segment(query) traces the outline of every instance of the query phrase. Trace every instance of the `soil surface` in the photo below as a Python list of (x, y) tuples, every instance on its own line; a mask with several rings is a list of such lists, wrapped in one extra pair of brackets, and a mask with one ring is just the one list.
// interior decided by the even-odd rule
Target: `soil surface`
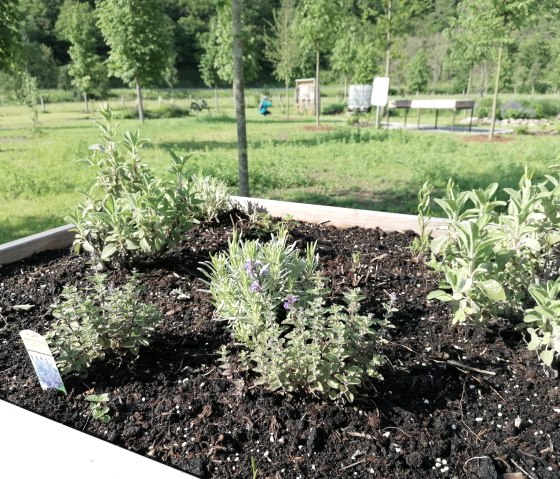
[[(436, 288), (435, 279), (421, 260), (414, 260), (408, 248), (414, 233), (394, 233), (356, 228), (345, 230), (293, 222), (289, 231), (303, 250), (306, 242), (318, 240), (320, 267), (329, 279), (334, 301), (346, 288), (359, 285), (366, 297), (361, 309), (380, 317), (389, 293), (397, 293), (397, 311), (382, 351), (388, 360), (381, 370), (385, 380), (368, 381), (351, 404), (302, 395), (279, 395), (255, 386), (255, 374), (239, 372), (226, 376), (220, 368), (218, 349), (231, 340), (222, 323), (213, 319), (214, 312), (197, 268), (209, 255), (225, 248), (234, 222), (249, 238), (255, 234), (245, 216), (234, 212), (209, 225), (199, 225), (188, 233), (181, 251), (137, 266), (147, 287), (146, 299), (161, 308), (165, 318), (137, 358), (127, 361), (109, 358), (95, 364), (87, 379), (64, 378), (69, 395), (41, 390), (18, 334), (23, 328), (45, 333), (51, 320), (50, 307), (65, 284), (83, 284), (89, 273), (87, 258), (66, 252), (44, 253), (15, 264), (0, 267), (0, 398), (202, 478), (464, 478), (493, 479), (503, 477), (551, 479), (560, 477), (560, 383), (538, 363), (536, 355), (527, 351), (523, 336), (504, 324), (477, 328), (451, 328), (449, 311), (443, 303), (425, 300), (428, 292)], [(91, 418), (85, 394), (108, 392), (111, 422), (104, 424)], [(361, 267), (352, 269), (352, 252), (361, 252)], [(113, 272), (110, 280), (121, 284), (126, 274)], [(34, 304), (29, 312), (12, 308), (18, 304)], [(252, 458), (259, 470), (253, 477)]]

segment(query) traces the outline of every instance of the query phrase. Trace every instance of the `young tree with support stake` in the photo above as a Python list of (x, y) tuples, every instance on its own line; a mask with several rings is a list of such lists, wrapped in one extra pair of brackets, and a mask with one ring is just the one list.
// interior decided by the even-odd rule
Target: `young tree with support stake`
[(496, 58), (495, 81), (491, 117), (491, 123), (489, 138), (494, 136), (498, 95), (499, 90), (501, 69), (504, 50), (513, 39), (513, 33), (528, 24), (537, 19), (539, 15), (545, 11), (547, 2), (542, 0), (504, 0), (500, 1), (490, 0), (464, 0), (459, 9), (458, 26), (464, 29), (479, 48), (496, 50)]
[(232, 0), (231, 9), (232, 24), (233, 68), (233, 84), (237, 125), (238, 149), (238, 169), (240, 194), (243, 196), (249, 196), (249, 185), (248, 162), (244, 91), (244, 72), (242, 22), (242, 6), (243, 0)]
[(277, 78), (284, 81), (285, 85), (286, 111), (286, 119), (289, 119), (289, 84), (294, 78), (294, 73), (300, 64), (301, 60), (301, 51), (297, 37), (297, 9), (295, 0), (282, 0), (281, 7), (273, 12), (273, 22), (271, 23), (272, 37), (265, 37), (265, 42), (266, 48), (265, 53), (267, 58), (274, 65), (274, 73)]
[(68, 52), (72, 62), (69, 68), (69, 74), (72, 78), (72, 83), (83, 95), (86, 113), (89, 113), (89, 106), (88, 95), (99, 82), (104, 80), (100, 77), (105, 73), (101, 58), (97, 53), (98, 39), (99, 33), (95, 25), (90, 21), (93, 15), (93, 9), (89, 4), (77, 2), (76, 0), (65, 0), (55, 27), (61, 38), (71, 43)]
[(96, 13), (100, 30), (105, 41), (110, 48), (107, 64), (110, 73), (130, 85), (136, 87), (139, 117), (143, 123), (144, 115), (142, 92), (144, 86), (160, 83), (170, 77), (173, 67), (174, 55), (172, 39), (173, 26), (168, 16), (163, 13), (161, 3), (157, 0), (100, 0), (97, 6)]
[(317, 127), (320, 123), (320, 86), (319, 81), (320, 59), (321, 52), (328, 52), (333, 46), (337, 29), (338, 20), (345, 15), (345, 3), (341, 0), (300, 0), (299, 5), (300, 11), (298, 24), (299, 36), (304, 48), (312, 50), (315, 54), (315, 109), (316, 121)]

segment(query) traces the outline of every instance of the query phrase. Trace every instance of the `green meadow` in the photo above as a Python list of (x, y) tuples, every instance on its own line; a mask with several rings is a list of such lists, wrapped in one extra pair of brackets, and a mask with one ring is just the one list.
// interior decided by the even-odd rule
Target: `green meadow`
[[(272, 116), (263, 119), (257, 112), (258, 90), (247, 94), (247, 128), (251, 196), (404, 213), (415, 213), (417, 189), (428, 179), (440, 193), (451, 176), (463, 188), (483, 187), (497, 181), (502, 187), (515, 186), (526, 165), (534, 171), (536, 178), (545, 175), (548, 166), (558, 161), (558, 135), (507, 135), (507, 141), (471, 141), (466, 133), (446, 133), (430, 131), (375, 130), (372, 115), (363, 117), (361, 126), (352, 126), (345, 114), (322, 117), (321, 129), (316, 130), (313, 116), (293, 113), (286, 121), (276, 92), (273, 96)], [(88, 146), (97, 142), (98, 132), (95, 124), (97, 103), (91, 103), (92, 112), (87, 115), (81, 102), (48, 102), (44, 112), (39, 107), (39, 129), (33, 132), (30, 111), (25, 107), (3, 103), (0, 107), (0, 243), (64, 224), (64, 216), (71, 211), (93, 180), (93, 174), (81, 160), (88, 156)], [(157, 112), (172, 105), (187, 109), (192, 99), (205, 97), (212, 110), (177, 118), (148, 119), (143, 125), (136, 119), (122, 119), (121, 131), (139, 129), (144, 137), (151, 140), (144, 150), (143, 159), (157, 174), (166, 175), (169, 148), (180, 155), (190, 155), (188, 172), (212, 175), (225, 180), (237, 194), (236, 124), (229, 91), (220, 92), (219, 111), (215, 111), (213, 92), (196, 92), (172, 99), (167, 95), (149, 94), (145, 106), (148, 111)], [(124, 111), (120, 92), (109, 101), (117, 115), (128, 117), (134, 105), (132, 97), (126, 97)], [(339, 102), (334, 93), (323, 100), (325, 104)], [(433, 123), (433, 117), (423, 113), (423, 124)], [(440, 115), (440, 124), (450, 123), (450, 115)], [(403, 121), (396, 117), (390, 121)]]

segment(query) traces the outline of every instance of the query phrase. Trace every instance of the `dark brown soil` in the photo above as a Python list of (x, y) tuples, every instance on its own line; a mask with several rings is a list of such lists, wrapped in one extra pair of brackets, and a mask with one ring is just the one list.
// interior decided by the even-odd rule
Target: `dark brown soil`
[[(451, 329), (449, 311), (440, 303), (425, 300), (428, 292), (435, 288), (434, 278), (421, 262), (411, 257), (408, 247), (414, 233), (393, 233), (355, 228), (346, 230), (295, 223), (290, 230), (300, 246), (317, 239), (322, 271), (329, 277), (334, 296), (353, 284), (360, 286), (366, 296), (362, 310), (381, 316), (388, 293), (397, 293), (399, 311), (392, 320), (395, 326), (382, 349), (388, 360), (382, 371), (384, 381), (368, 381), (351, 405), (300, 395), (278, 395), (256, 387), (254, 374), (238, 372), (232, 377), (222, 375), (217, 350), (230, 340), (221, 323), (212, 319), (213, 309), (196, 267), (210, 254), (224, 248), (232, 227), (229, 214), (218, 223), (199, 227), (189, 232), (181, 252), (138, 267), (148, 288), (146, 298), (164, 311), (165, 319), (137, 359), (128, 363), (110, 358), (95, 365), (88, 379), (66, 378), (67, 397), (55, 392), (42, 393), (17, 332), (29, 328), (44, 334), (51, 319), (49, 307), (66, 284), (82, 284), (88, 274), (86, 259), (63, 252), (42, 254), (25, 261), (0, 268), (0, 398), (195, 475), (207, 478), (252, 478), (251, 459), (255, 459), (259, 478), (497, 478), (508, 472), (526, 472), (518, 477), (560, 478), (560, 392), (558, 380), (551, 378), (527, 349), (521, 335), (507, 326)], [(109, 393), (111, 421), (106, 425), (92, 419), (84, 396), (92, 391)], [(361, 252), (361, 269), (353, 274), (351, 252)], [(16, 304), (35, 304), (31, 311), (13, 310)], [(123, 281), (124, 273), (113, 273), (113, 281)], [(189, 297), (177, 299), (178, 289)]]

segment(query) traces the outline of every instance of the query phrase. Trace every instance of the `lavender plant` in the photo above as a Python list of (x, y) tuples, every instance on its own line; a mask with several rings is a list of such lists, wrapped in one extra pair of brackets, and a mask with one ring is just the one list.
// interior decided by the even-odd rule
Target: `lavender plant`
[(375, 347), (381, 339), (378, 328), (389, 323), (359, 313), (360, 290), (354, 289), (345, 294), (345, 305), (327, 305), (325, 281), (317, 271), (318, 261), (314, 244), (307, 245), (305, 258), (301, 256), (294, 244), (288, 246), (286, 229), (282, 229), (268, 244), (258, 241), (243, 241), (237, 234), (230, 240), (228, 253), (222, 253), (213, 257), (205, 270), (210, 282), (210, 287), (218, 318), (226, 321), (236, 343), (240, 345), (239, 363), (242, 367), (250, 368), (259, 374), (257, 382), (272, 390), (290, 391), (305, 391), (334, 399), (340, 397), (352, 402), (356, 388), (360, 386), (365, 376), (381, 378), (377, 370), (383, 362), (382, 356), (375, 353)]
[(101, 110), (103, 120), (96, 123), (101, 131), (101, 143), (90, 147), (92, 153), (87, 163), (96, 171), (96, 182), (74, 213), (65, 219), (75, 225), (74, 249), (78, 252), (82, 249), (89, 252), (97, 261), (119, 263), (143, 256), (149, 256), (178, 245), (184, 235), (197, 221), (194, 216), (194, 210), (198, 202), (192, 188), (191, 182), (186, 179), (183, 172), (187, 159), (170, 152), (172, 162), (171, 166), (172, 180), (157, 179), (141, 161), (140, 151), (147, 141), (137, 133), (125, 132), (122, 141), (116, 140), (118, 125), (112, 124), (112, 112), (109, 106)]
[(130, 354), (137, 355), (141, 346), (147, 346), (150, 335), (161, 319), (161, 315), (156, 307), (142, 303), (139, 298), (142, 288), (138, 277), (135, 273), (124, 286), (117, 288), (108, 287), (106, 274), (96, 274), (90, 278), (92, 285), (84, 288), (80, 291), (74, 286), (66, 286), (61, 294), (62, 300), (53, 306), (52, 314), (55, 319), (52, 323), (46, 337), (61, 373), (66, 374), (74, 372), (86, 377), (87, 370), (95, 359), (103, 359), (109, 351), (122, 355)]

